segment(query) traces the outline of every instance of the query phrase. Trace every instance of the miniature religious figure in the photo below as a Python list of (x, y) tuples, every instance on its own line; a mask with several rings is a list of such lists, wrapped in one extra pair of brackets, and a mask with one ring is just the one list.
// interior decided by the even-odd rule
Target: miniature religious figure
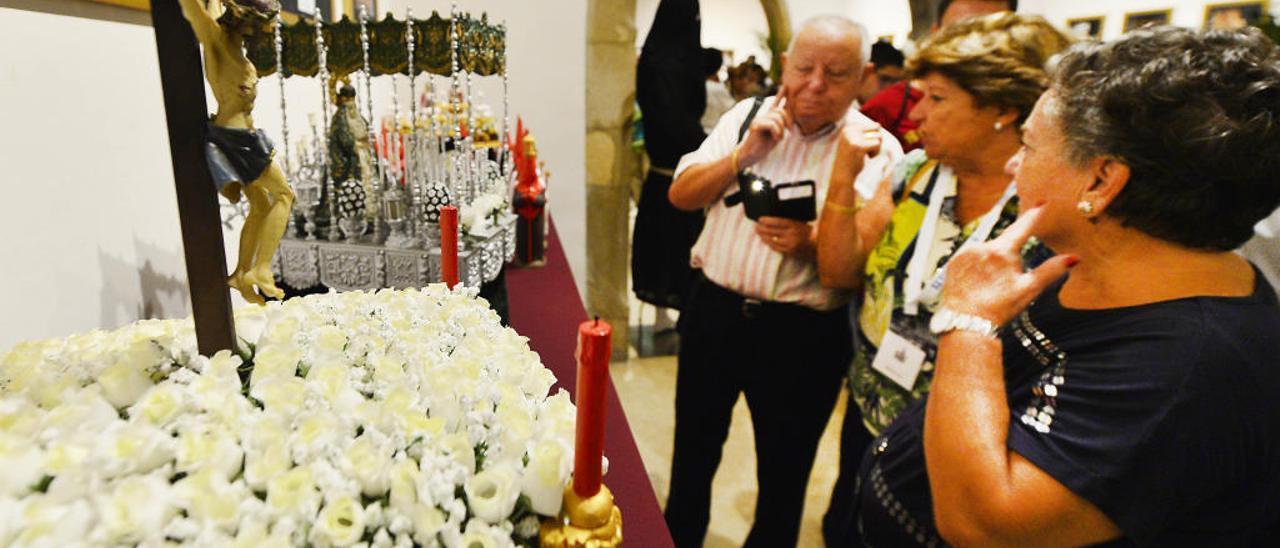
[[(521, 266), (540, 266), (545, 263), (546, 243), (546, 186), (539, 172), (535, 139), (527, 134), (518, 142), (523, 144), (523, 148), (516, 157), (517, 182), (514, 190), (513, 203), (515, 211), (522, 221), (517, 227), (517, 250), (514, 261)], [(522, 128), (517, 131), (518, 135), (523, 132)]]
[(252, 113), (256, 96), (257, 71), (244, 53), (245, 39), (259, 32), (269, 32), (280, 7), (276, 0), (179, 0), (184, 16), (190, 23), (203, 49), (205, 74), (219, 106), (206, 129), (206, 159), (218, 191), (234, 204), (243, 196), (248, 199), (250, 208), (241, 232), (237, 266), (228, 279), (228, 285), (238, 291), (248, 302), (262, 304), (264, 300), (255, 289), (268, 297), (283, 298), (284, 294), (274, 283), (271, 262), (285, 230), (295, 196), (282, 171), (274, 162), (274, 146), (263, 130), (254, 128)]

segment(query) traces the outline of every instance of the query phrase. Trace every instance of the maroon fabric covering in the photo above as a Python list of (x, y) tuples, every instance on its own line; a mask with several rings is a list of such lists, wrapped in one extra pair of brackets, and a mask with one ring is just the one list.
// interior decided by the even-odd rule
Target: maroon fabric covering
[[(588, 318), (579, 295), (553, 223), (549, 223), (545, 267), (525, 269), (509, 268), (506, 273), (512, 327), (520, 334), (529, 338), (530, 346), (559, 380), (553, 390), (563, 387), (573, 393), (576, 380), (576, 361), (574, 356), (578, 324)], [(657, 547), (674, 546), (615, 389), (610, 382), (607, 406), (608, 412), (605, 429), (604, 452), (609, 461), (609, 470), (603, 481), (614, 494), (616, 503), (622, 511), (624, 546)]]

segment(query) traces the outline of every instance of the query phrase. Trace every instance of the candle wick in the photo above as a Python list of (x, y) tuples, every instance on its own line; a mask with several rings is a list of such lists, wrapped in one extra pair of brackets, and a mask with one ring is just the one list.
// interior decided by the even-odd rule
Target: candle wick
[(594, 323), (593, 327), (598, 326), (599, 324), (599, 316), (597, 315), (595, 316), (594, 317)]

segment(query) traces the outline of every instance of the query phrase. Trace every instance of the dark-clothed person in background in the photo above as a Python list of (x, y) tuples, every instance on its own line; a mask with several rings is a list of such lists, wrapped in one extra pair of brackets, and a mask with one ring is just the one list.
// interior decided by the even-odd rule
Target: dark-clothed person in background
[(871, 48), (871, 62), (874, 67), (874, 72), (865, 80), (863, 89), (860, 93), (859, 100), (864, 102), (875, 96), (883, 89), (904, 80), (905, 74), (905, 55), (889, 42), (881, 40), (873, 44)]
[[(866, 541), (876, 546), (947, 543), (970, 546), (1062, 545), (1273, 546), (1280, 510), (1280, 312), (1274, 291), (1253, 265), (1232, 251), (1252, 236), (1254, 225), (1280, 206), (1280, 49), (1257, 29), (1206, 32), (1160, 27), (1133, 31), (1112, 42), (1078, 44), (1061, 58), (1051, 85), (1026, 122), (1021, 151), (1010, 162), (1021, 201), (1032, 206), (998, 238), (963, 250), (950, 261), (940, 308), (931, 326), (939, 341), (932, 392), (905, 411), (871, 445), (862, 465), (859, 518)], [(1024, 269), (1022, 251), (1032, 235), (1059, 254), (1032, 270)]]
[[(874, 96), (864, 102), (861, 108), (863, 114), (880, 124), (895, 136), (906, 152), (921, 148), (920, 137), (917, 131), (918, 124), (909, 118), (909, 113), (923, 97), (923, 90), (908, 79), (883, 88)], [(1003, 11), (1017, 12), (1018, 0), (940, 0), (937, 6), (935, 22), (929, 33), (932, 34), (953, 23), (972, 17)]]
[(644, 144), (649, 157), (650, 168), (642, 187), (633, 237), (631, 263), (633, 287), (637, 298), (660, 307), (680, 309), (693, 277), (693, 271), (690, 267), (690, 249), (702, 229), (703, 217), (702, 211), (684, 211), (674, 208), (667, 199), (674, 169), (681, 156), (697, 148), (706, 136), (700, 122), (706, 103), (704, 52), (700, 42), (699, 4), (697, 0), (661, 0), (638, 61), (636, 83), (637, 102), (642, 113), (645, 135)]

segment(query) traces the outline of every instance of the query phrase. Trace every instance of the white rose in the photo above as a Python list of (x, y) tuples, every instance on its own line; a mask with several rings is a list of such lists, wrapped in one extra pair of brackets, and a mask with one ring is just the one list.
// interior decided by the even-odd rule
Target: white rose
[[(201, 377), (209, 377), (230, 379), (234, 379), (239, 382), (238, 368), (243, 364), (243, 360), (237, 355), (228, 350), (221, 350), (212, 357), (208, 359), (206, 366), (200, 370)], [(242, 326), (237, 323), (237, 334), (243, 338)]]
[(244, 452), (235, 439), (220, 427), (205, 424), (192, 427), (183, 431), (179, 440), (176, 458), (177, 471), (193, 473), (205, 468), (210, 468), (219, 473), (226, 479), (232, 478), (242, 467)]
[(423, 546), (430, 545), (446, 522), (444, 513), (436, 507), (422, 504), (416, 504), (409, 514), (413, 525), (412, 539)]
[(176, 417), (185, 411), (186, 405), (184, 388), (170, 382), (166, 382), (154, 386), (143, 395), (138, 402), (129, 409), (129, 417), (144, 420), (153, 425), (163, 427)]
[(79, 469), (91, 453), (90, 448), (79, 442), (64, 438), (49, 443), (43, 464), (46, 475), (57, 476)]
[(102, 397), (95, 386), (79, 391), (66, 403), (52, 409), (44, 415), (38, 440), (50, 441), (65, 437), (76, 432), (87, 432), (95, 434), (120, 421), (119, 415), (115, 408)]
[(10, 546), (14, 538), (23, 527), (29, 525), (23, 518), (24, 509), (29, 500), (23, 501), (10, 497), (0, 497), (0, 546)]
[(93, 468), (79, 468), (54, 476), (47, 489), (46, 496), (52, 503), (67, 504), (76, 500), (89, 498), (92, 493), (100, 491), (106, 482)]
[(468, 475), (474, 474), (476, 467), (474, 448), (465, 434), (459, 432), (455, 432), (441, 437), (438, 449), (457, 463), (463, 467)]
[(544, 439), (538, 443), (530, 453), (529, 462), (522, 479), (522, 493), (528, 497), (534, 512), (546, 516), (555, 516), (559, 514), (563, 500), (564, 488), (568, 481), (570, 468), (564, 447), (560, 442), (550, 439)]
[(531, 414), (518, 403), (510, 401), (506, 401), (498, 407), (497, 418), (501, 433), (500, 440), (501, 452), (493, 452), (492, 457), (496, 460), (519, 460), (525, 453), (527, 444), (534, 432), (534, 422)]
[(390, 548), (393, 544), (393, 540), (390, 534), (385, 528), (381, 528), (373, 536), (371, 548)]
[(20, 503), (6, 510), (0, 509), (0, 518), (14, 528), (5, 533), (6, 524), (0, 524), (0, 544), (8, 546), (12, 536), (13, 545), (22, 546), (69, 546), (82, 543), (89, 533), (95, 518), (93, 510), (87, 501), (79, 500), (66, 504), (57, 504), (45, 497), (33, 497), (24, 504)]
[(290, 438), (291, 445), (299, 461), (308, 461), (317, 456), (326, 449), (335, 445), (337, 441), (349, 437), (350, 433), (348, 428), (343, 427), (334, 416), (327, 414), (315, 414), (304, 419)]
[(305, 400), (305, 385), (302, 379), (295, 377), (273, 377), (254, 384), (251, 389), (250, 395), (263, 403), (265, 411), (279, 416), (283, 418), (291, 418), (297, 415), (302, 410)]
[(516, 485), (513, 471), (506, 464), (499, 464), (482, 471), (469, 478), (464, 486), (468, 499), (468, 505), (475, 516), (489, 523), (494, 524), (504, 521), (511, 515), (520, 492)]
[(273, 478), (268, 482), (267, 499), (267, 504), (270, 509), (280, 515), (297, 516), (308, 518), (315, 515), (319, 502), (319, 494), (316, 490), (314, 479), (309, 467), (301, 466)]
[(132, 406), (153, 384), (151, 380), (143, 368), (144, 364), (126, 361), (122, 359), (102, 371), (98, 376), (97, 380), (103, 391), (103, 395), (110, 404), (119, 409)]
[(9, 397), (0, 398), (0, 432), (6, 432), (13, 435), (28, 437), (34, 437), (39, 429), (39, 424), (46, 411), (34, 405), (24, 397)]
[(378, 497), (386, 493), (389, 488), (389, 477), (391, 465), (390, 451), (376, 445), (366, 434), (356, 439), (346, 451), (345, 456), (350, 465), (349, 472), (360, 484), (362, 492), (365, 496)]
[(357, 501), (350, 497), (341, 497), (327, 503), (321, 511), (312, 530), (312, 540), (320, 544), (327, 542), (335, 546), (348, 546), (357, 542), (361, 539), (365, 531), (363, 509)]
[(5, 433), (0, 433), (0, 491), (0, 496), (11, 496), (18, 497), (26, 494), (43, 476), (44, 455), (40, 448), (30, 440)]
[(99, 436), (96, 456), (108, 478), (126, 474), (147, 473), (171, 461), (174, 457), (173, 438), (159, 429), (144, 423), (132, 423), (116, 422)]
[(255, 387), (260, 383), (268, 379), (294, 377), (297, 372), (298, 366), (302, 359), (302, 350), (290, 344), (261, 347), (254, 357), (254, 365), (250, 380), (250, 386)]
[(244, 443), (246, 449), (263, 449), (287, 439), (289, 433), (288, 420), (284, 416), (269, 412), (254, 413), (251, 418), (241, 425), (240, 436)]
[(394, 462), (390, 470), (390, 495), (389, 500), (391, 508), (404, 515), (408, 515), (418, 500), (417, 486), (419, 474), (418, 468), (412, 460), (405, 458), (400, 458)]
[(269, 445), (263, 450), (251, 450), (246, 452), (244, 474), (246, 483), (255, 491), (260, 492), (266, 491), (269, 483), (272, 479), (289, 470), (293, 465), (285, 442), (280, 438), (277, 442)]
[(401, 384), (405, 376), (405, 367), (402, 361), (383, 354), (379, 354), (370, 358), (369, 362), (373, 369), (374, 373), (373, 377), (376, 382), (389, 386), (395, 386)]
[(334, 362), (315, 365), (308, 372), (306, 378), (306, 385), (308, 389), (322, 396), (326, 401), (331, 402), (337, 401), (341, 392), (350, 388), (348, 375), (350, 370), (349, 365)]
[(458, 546), (469, 548), (496, 548), (500, 546), (510, 545), (510, 534), (503, 530), (483, 523), (478, 519), (471, 519), (466, 525), (465, 531), (461, 536)]
[[(261, 306), (243, 306), (235, 309), (234, 317), (236, 336), (254, 345), (260, 339), (266, 328), (268, 321), (268, 308)], [(267, 305), (273, 308), (278, 306), (274, 301)]]
[(127, 477), (118, 482), (114, 490), (99, 501), (98, 508), (101, 528), (108, 542), (117, 543), (140, 542), (152, 534), (160, 531), (176, 511), (171, 501), (170, 486), (166, 480), (154, 475)]
[(179, 500), (188, 513), (189, 517), (199, 523), (229, 531), (239, 522), (239, 510), (242, 500), (249, 494), (242, 488), (230, 483), (224, 478), (209, 469), (205, 469), (184, 478), (173, 486)]
[(325, 325), (316, 329), (313, 333), (313, 344), (311, 348), (314, 356), (327, 355), (333, 356), (337, 355), (341, 355), (348, 342), (346, 333), (341, 329), (333, 325)]
[(562, 388), (558, 393), (547, 398), (542, 406), (537, 419), (539, 433), (544, 436), (568, 440), (574, 439), (576, 419), (576, 409), (570, 400), (567, 392)]

